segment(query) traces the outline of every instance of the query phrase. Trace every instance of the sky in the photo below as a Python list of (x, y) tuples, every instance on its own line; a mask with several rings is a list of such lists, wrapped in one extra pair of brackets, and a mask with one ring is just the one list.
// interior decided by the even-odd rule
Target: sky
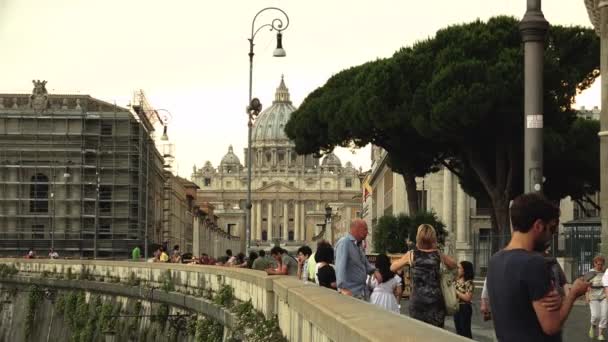
[[(526, 0), (463, 0), (457, 1), (365, 0), (223, 0), (219, 1), (205, 0), (0, 0), (0, 93), (31, 92), (33, 79), (48, 80), (47, 89), (51, 94), (85, 94), (124, 106), (130, 102), (133, 91), (142, 88), (153, 106), (171, 111), (172, 117), (167, 133), (175, 145), (178, 174), (189, 178), (194, 164), (200, 167), (209, 159), (216, 167), (232, 143), (236, 155), (244, 162), (243, 151), (247, 144), (246, 107), (248, 100), (249, 64), (248, 55), (252, 21), (257, 11), (270, 6), (280, 7), (287, 13), (290, 21), (283, 37), (283, 45), (287, 53), (286, 58), (274, 58), (275, 33), (262, 29), (255, 38), (253, 78), (253, 96), (259, 97), (265, 108), (270, 106), (283, 73), (293, 102), (297, 107), (310, 92), (321, 86), (336, 72), (379, 58), (389, 57), (400, 48), (432, 36), (439, 29), (447, 26), (507, 14), (521, 19), (525, 12)], [(583, 0), (543, 1), (544, 16), (551, 24), (591, 26)], [(346, 149), (336, 149), (343, 163), (349, 161), (365, 170), (370, 167), (370, 147), (352, 152)], [(591, 107), (600, 105), (599, 81), (594, 86), (577, 98), (577, 104)], [(266, 11), (256, 20), (256, 28), (272, 21), (278, 12)]]

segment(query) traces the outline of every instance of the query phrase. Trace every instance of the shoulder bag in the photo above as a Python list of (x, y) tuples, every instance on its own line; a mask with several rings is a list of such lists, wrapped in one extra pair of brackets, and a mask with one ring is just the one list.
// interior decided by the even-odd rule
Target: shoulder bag
[(445, 304), (446, 310), (446, 314), (451, 316), (458, 312), (459, 308), (459, 303), (458, 298), (456, 294), (456, 279), (453, 271), (450, 270), (443, 266), (443, 261), (440, 268), (440, 280), (441, 288)]

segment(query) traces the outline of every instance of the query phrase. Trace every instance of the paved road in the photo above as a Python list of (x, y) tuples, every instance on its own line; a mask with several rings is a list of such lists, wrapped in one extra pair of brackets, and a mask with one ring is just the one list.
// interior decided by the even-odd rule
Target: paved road
[[(577, 303), (571, 312), (563, 332), (563, 342), (571, 342), (592, 341), (587, 335), (589, 327), (590, 313), (587, 305), (583, 303)], [(494, 341), (494, 333), (492, 321), (484, 322), (479, 309), (479, 293), (474, 301), (472, 324), (472, 331), (474, 340), (482, 342), (490, 342)], [(445, 325), (448, 330), (455, 332), (453, 317), (447, 317)], [(402, 300), (401, 307), (402, 314), (407, 315), (407, 300)]]

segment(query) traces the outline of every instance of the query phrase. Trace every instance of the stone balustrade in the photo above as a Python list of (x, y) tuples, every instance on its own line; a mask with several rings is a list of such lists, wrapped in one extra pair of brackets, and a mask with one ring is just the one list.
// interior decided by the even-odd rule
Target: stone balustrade
[(278, 276), (268, 276), (263, 272), (246, 269), (210, 266), (117, 261), (26, 259), (0, 259), (0, 264), (14, 265), (19, 271), (18, 276), (39, 277), (65, 277), (69, 274), (75, 278), (86, 272), (88, 281), (118, 281), (126, 283), (135, 277), (147, 287), (162, 288), (169, 279), (176, 292), (191, 294), (203, 290), (217, 291), (224, 285), (230, 285), (234, 290), (235, 298), (241, 301), (251, 301), (255, 309), (261, 312), (268, 318), (277, 315), (281, 331), (291, 341), (386, 341), (393, 340), (413, 342), (420, 341), (429, 342), (438, 341), (468, 341), (466, 339), (446, 331), (403, 316), (392, 313), (375, 306), (315, 285), (303, 283), (292, 277)]

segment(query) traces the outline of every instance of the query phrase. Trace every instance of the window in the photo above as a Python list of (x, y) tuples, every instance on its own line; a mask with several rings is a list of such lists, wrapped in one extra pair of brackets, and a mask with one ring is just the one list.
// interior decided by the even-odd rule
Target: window
[(262, 184), (263, 187), (267, 185), (267, 182), (265, 181), (263, 181)]
[(331, 186), (330, 182), (324, 182), (324, 188), (326, 189), (330, 189), (331, 187)]
[(100, 215), (101, 214), (111, 214), (112, 208), (112, 187), (110, 186), (99, 186), (99, 206), (98, 206)]
[(352, 180), (351, 178), (347, 178), (346, 180), (345, 178), (345, 187), (348, 188), (352, 188)]
[(31, 177), (30, 192), (30, 212), (37, 213), (48, 213), (49, 192), (48, 177), (43, 174), (39, 173)]
[(36, 224), (32, 225), (32, 238), (35, 239), (44, 239), (44, 230), (45, 226), (42, 224)]
[(204, 186), (207, 187), (211, 186), (211, 178), (204, 178)]
[(230, 181), (226, 181), (226, 188), (231, 188), (232, 186), (232, 182)]
[(101, 125), (101, 135), (112, 135), (113, 129), (112, 123), (102, 122)]
[(230, 224), (230, 223), (226, 225), (226, 230), (228, 234), (229, 235), (233, 235), (234, 231), (234, 226), (235, 228), (236, 224)]
[(293, 187), (294, 186), (294, 182), (292, 181), (290, 181), (289, 184), (289, 186)]

